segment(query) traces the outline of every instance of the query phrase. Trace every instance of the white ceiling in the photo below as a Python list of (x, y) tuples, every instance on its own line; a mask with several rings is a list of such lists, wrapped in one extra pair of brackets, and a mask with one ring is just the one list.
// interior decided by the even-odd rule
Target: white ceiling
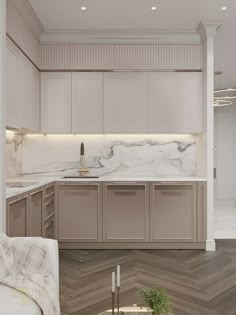
[[(232, 11), (236, 12), (236, 0), (28, 0), (46, 30), (97, 30), (149, 30), (182, 31), (190, 31), (195, 30), (200, 21), (224, 20), (232, 17)], [(226, 5), (229, 9), (222, 12), (221, 7)], [(87, 11), (81, 11), (81, 6), (87, 6)], [(151, 6), (158, 6), (156, 11), (151, 10)]]

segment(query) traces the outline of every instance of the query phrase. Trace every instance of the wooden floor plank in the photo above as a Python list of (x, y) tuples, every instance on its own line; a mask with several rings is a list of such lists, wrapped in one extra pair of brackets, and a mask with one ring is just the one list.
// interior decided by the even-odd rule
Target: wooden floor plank
[(62, 315), (96, 315), (105, 310), (111, 308), (110, 292), (111, 288), (111, 272), (115, 269), (117, 264), (121, 264), (121, 305), (124, 306), (141, 303), (138, 293), (139, 289), (146, 287), (159, 286), (164, 287), (171, 296), (173, 301), (173, 314), (178, 315), (236, 315), (236, 241), (217, 241), (217, 252), (207, 252), (199, 250), (104, 250), (60, 250), (60, 298)]

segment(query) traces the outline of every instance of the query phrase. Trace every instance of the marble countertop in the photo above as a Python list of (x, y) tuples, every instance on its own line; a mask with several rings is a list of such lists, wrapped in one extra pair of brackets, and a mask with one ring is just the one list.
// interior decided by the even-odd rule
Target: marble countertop
[(153, 176), (147, 175), (129, 175), (125, 176), (111, 175), (101, 176), (98, 178), (62, 178), (65, 176), (42, 176), (29, 175), (8, 179), (6, 183), (29, 183), (29, 185), (25, 187), (6, 187), (6, 197), (7, 199), (21, 194), (54, 182), (56, 181), (59, 182), (79, 182), (77, 181), (84, 182), (128, 182), (175, 182), (198, 181), (206, 181), (206, 179), (201, 177), (193, 176), (165, 176), (151, 175)]

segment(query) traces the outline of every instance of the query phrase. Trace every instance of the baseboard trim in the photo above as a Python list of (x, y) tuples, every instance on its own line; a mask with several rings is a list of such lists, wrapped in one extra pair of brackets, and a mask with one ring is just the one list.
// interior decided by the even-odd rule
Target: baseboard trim
[(163, 243), (109, 243), (93, 243), (63, 242), (59, 242), (59, 248), (62, 249), (141, 249), (175, 249), (173, 250), (180, 249), (205, 249), (205, 245), (207, 245), (203, 242), (176, 243)]
[(216, 245), (215, 240), (206, 240), (206, 251), (216, 251)]

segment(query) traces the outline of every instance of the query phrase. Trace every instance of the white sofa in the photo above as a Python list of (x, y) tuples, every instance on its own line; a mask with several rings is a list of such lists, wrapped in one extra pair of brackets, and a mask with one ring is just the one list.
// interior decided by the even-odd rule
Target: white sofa
[[(0, 314), (5, 315), (42, 315), (42, 311), (36, 302), (32, 299), (19, 291), (4, 285), (0, 284)], [(57, 241), (49, 239), (45, 239), (45, 245), (48, 249), (54, 266), (53, 272), (53, 276), (55, 280), (57, 285), (57, 290), (58, 298), (59, 300), (59, 266), (58, 249), (58, 245)], [(33, 239), (32, 237), (27, 239)]]

